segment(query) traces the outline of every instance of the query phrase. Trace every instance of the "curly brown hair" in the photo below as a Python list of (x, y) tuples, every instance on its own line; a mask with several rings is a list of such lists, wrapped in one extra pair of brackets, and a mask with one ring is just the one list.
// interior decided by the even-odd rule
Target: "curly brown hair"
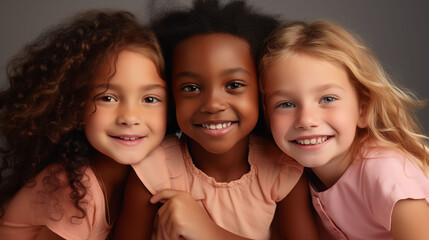
[[(66, 22), (43, 34), (28, 46), (8, 64), (7, 73), (10, 87), (0, 93), (0, 126), (2, 159), (0, 163), (0, 217), (4, 216), (6, 203), (25, 185), (30, 183), (40, 171), (52, 164), (60, 164), (66, 171), (71, 189), (70, 196), (76, 208), (85, 216), (86, 212), (79, 204), (87, 193), (86, 187), (81, 182), (84, 172), (83, 168), (91, 163), (92, 155), (95, 151), (88, 142), (82, 128), (85, 102), (89, 99), (90, 84), (99, 66), (106, 63), (108, 59), (116, 59), (119, 52), (125, 49), (139, 50), (154, 62), (160, 75), (163, 71), (163, 59), (156, 37), (149, 29), (138, 23), (137, 19), (130, 12), (107, 10), (92, 10), (78, 14)], [(45, 179), (54, 186), (56, 181), (54, 175)]]

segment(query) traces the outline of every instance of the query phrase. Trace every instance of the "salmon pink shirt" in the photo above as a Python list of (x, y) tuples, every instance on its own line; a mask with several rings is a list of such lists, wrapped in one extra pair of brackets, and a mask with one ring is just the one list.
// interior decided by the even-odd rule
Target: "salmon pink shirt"
[[(70, 198), (71, 189), (68, 184), (67, 177), (65, 171), (57, 165), (53, 165), (48, 167), (38, 174), (34, 180), (34, 184), (30, 183), (31, 186), (25, 186), (21, 189), (17, 193), (6, 206), (4, 216), (0, 221), (0, 240), (34, 240), (42, 226), (46, 226), (53, 232), (65, 239), (72, 240), (105, 240), (109, 233), (110, 227), (107, 223), (105, 215), (105, 204), (102, 190), (91, 168), (86, 168), (82, 183), (89, 188), (81, 206), (86, 210), (86, 216), (83, 218), (77, 218), (73, 216), (82, 216), (81, 212), (77, 210)], [(48, 194), (49, 187), (44, 185), (44, 179), (49, 178), (52, 174), (58, 177), (58, 188), (53, 195)]]
[[(161, 145), (162, 151), (158, 151), (158, 155), (154, 154), (137, 165), (133, 166), (137, 174), (150, 192), (155, 193), (166, 188), (170, 188), (189, 192), (192, 196), (207, 212), (216, 224), (233, 233), (252, 239), (269, 239), (270, 233), (270, 227), (276, 208), (276, 202), (281, 201), (293, 188), (302, 174), (303, 167), (278, 149), (274, 143), (251, 135), (249, 147), (248, 161), (250, 165), (250, 171), (237, 180), (229, 182), (218, 182), (200, 170), (194, 165), (190, 156), (185, 142), (180, 140), (175, 136), (168, 136)], [(157, 223), (153, 239), (169, 239), (162, 233), (162, 226)]]
[(362, 158), (355, 159), (340, 179), (331, 188), (319, 193), (314, 186), (310, 186), (313, 204), (325, 228), (324, 239), (333, 239), (366, 240), (370, 239), (385, 240), (394, 239), (390, 233), (392, 212), (396, 202), (403, 199), (425, 199), (429, 204), (429, 181), (413, 159), (406, 157), (398, 151), (382, 149), (366, 148)]

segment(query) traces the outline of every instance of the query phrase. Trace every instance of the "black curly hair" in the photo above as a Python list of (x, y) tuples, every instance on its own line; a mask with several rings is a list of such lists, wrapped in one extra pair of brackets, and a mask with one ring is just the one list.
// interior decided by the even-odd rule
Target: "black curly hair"
[[(266, 14), (256, 12), (252, 7), (246, 5), (245, 1), (230, 1), (223, 5), (217, 0), (194, 0), (192, 8), (187, 9), (167, 11), (153, 16), (150, 22), (150, 26), (157, 36), (164, 54), (166, 70), (166, 78), (171, 97), (171, 75), (173, 55), (174, 48), (181, 42), (187, 39), (197, 35), (216, 33), (226, 33), (243, 39), (248, 42), (255, 65), (258, 62), (265, 38), (277, 27), (280, 23), (277, 17)], [(174, 132), (179, 129), (175, 119), (174, 102), (170, 101), (169, 121), (168, 132)], [(262, 123), (262, 110), (260, 110), (260, 118), (254, 132), (263, 135), (268, 131)]]
[[(89, 99), (90, 84), (100, 65), (106, 63), (108, 59), (116, 59), (119, 52), (125, 49), (141, 49), (155, 64), (160, 75), (163, 71), (163, 60), (160, 48), (153, 32), (139, 23), (133, 14), (125, 11), (103, 10), (91, 10), (78, 14), (66, 22), (43, 34), (28, 46), (8, 64), (7, 73), (10, 87), (0, 93), (0, 131), (2, 142), (1, 151), (3, 155), (0, 164), (0, 217), (4, 216), (6, 203), (25, 185), (30, 185), (38, 173), (51, 164), (59, 164), (67, 174), (71, 191), (70, 196), (76, 208), (85, 216), (86, 212), (79, 204), (88, 192), (81, 181), (84, 174), (84, 167), (89, 165), (95, 151), (88, 142), (83, 131), (83, 117), (85, 104)], [(55, 185), (56, 178), (53, 173), (46, 181), (52, 185)], [(50, 189), (56, 190), (55, 186)]]

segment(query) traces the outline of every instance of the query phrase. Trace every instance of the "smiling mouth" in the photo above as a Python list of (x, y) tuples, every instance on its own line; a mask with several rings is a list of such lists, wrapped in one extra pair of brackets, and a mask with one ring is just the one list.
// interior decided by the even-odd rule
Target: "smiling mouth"
[(331, 137), (325, 136), (323, 137), (312, 138), (306, 139), (298, 139), (293, 141), (301, 145), (314, 145), (322, 143), (328, 140)]
[(145, 137), (123, 137), (113, 136), (111, 137), (116, 138), (122, 140), (129, 141), (133, 141), (144, 138)]
[(212, 124), (205, 123), (201, 124), (202, 127), (207, 129), (214, 130), (218, 130), (226, 128), (230, 126), (231, 126), (232, 122), (226, 122), (222, 123)]

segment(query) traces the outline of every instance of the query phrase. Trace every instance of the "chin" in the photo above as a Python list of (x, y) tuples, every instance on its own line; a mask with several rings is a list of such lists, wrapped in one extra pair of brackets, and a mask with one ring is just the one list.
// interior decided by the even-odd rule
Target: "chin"
[(208, 152), (212, 153), (213, 154), (223, 154), (231, 150), (232, 149), (231, 146), (222, 146), (218, 147), (214, 147), (208, 148), (204, 147), (204, 149)]
[(132, 155), (134, 156), (128, 156), (124, 154), (119, 157), (113, 158), (115, 157), (111, 158), (118, 163), (121, 164), (125, 165), (129, 165), (137, 163), (141, 161), (145, 158), (147, 154), (145, 153), (143, 153), (138, 155), (134, 154)]

